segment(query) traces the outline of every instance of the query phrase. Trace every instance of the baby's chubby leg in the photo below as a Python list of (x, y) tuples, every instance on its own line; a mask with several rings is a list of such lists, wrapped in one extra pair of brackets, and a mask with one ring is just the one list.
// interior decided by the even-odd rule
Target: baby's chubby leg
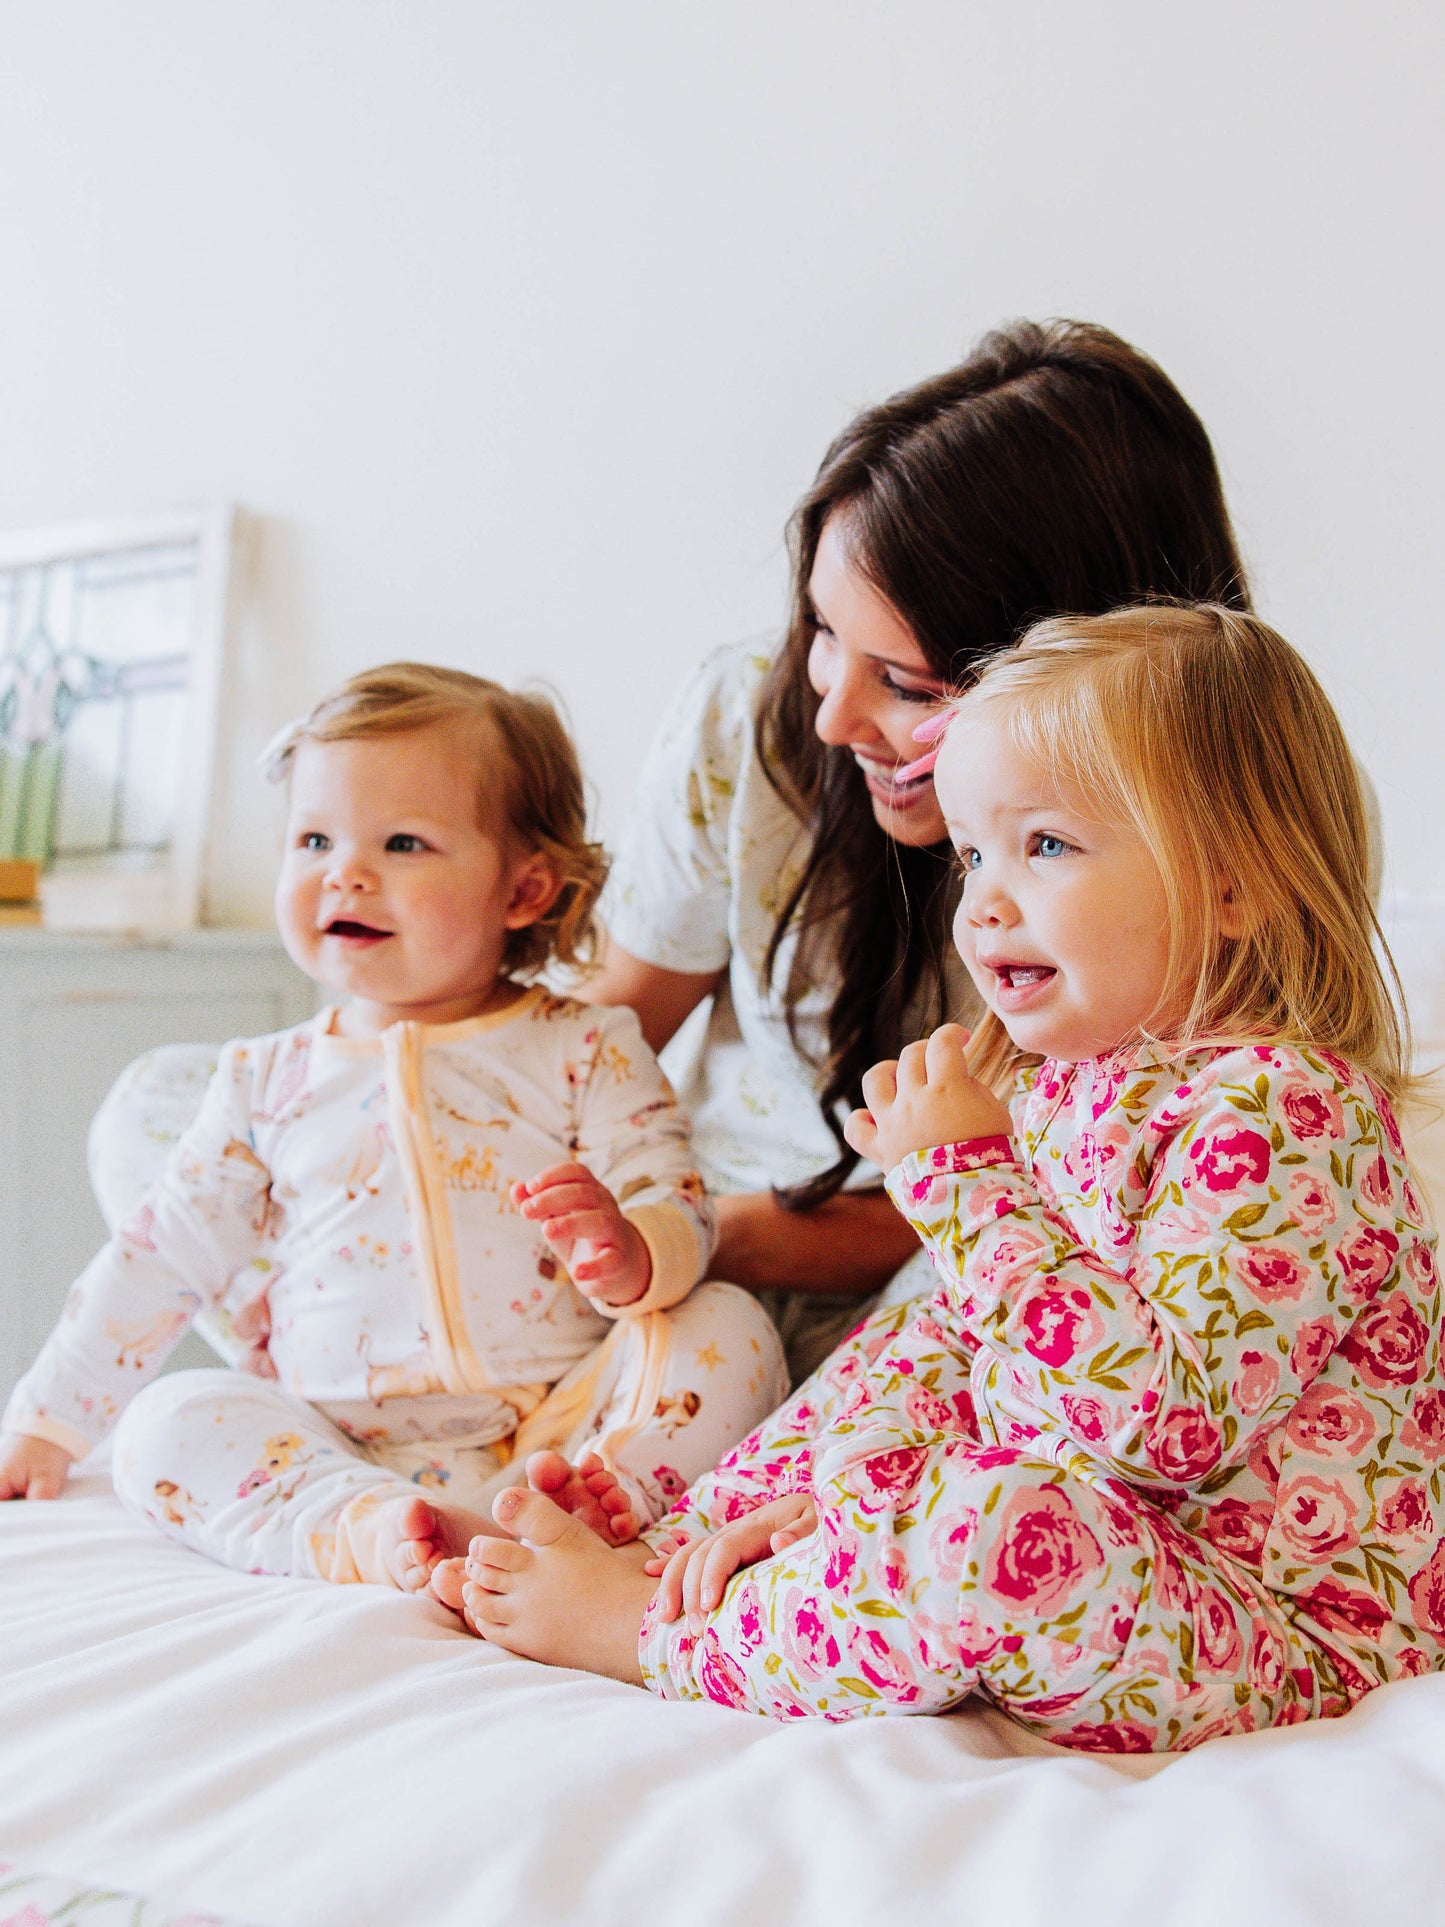
[(129, 1407), (117, 1429), (113, 1474), (116, 1491), (126, 1506), (168, 1535), (221, 1563), (251, 1573), (389, 1584), (404, 1590), (421, 1590), (437, 1560), (462, 1551), (476, 1533), (496, 1530), (480, 1515), (421, 1496), (414, 1485), (366, 1459), (355, 1443), (313, 1407), (265, 1381), (222, 1370), (175, 1373), (154, 1381)]

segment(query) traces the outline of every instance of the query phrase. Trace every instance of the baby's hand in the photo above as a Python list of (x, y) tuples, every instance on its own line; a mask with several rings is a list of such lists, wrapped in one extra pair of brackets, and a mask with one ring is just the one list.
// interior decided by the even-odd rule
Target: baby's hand
[(662, 1621), (671, 1622), (685, 1612), (691, 1624), (720, 1604), (726, 1584), (739, 1569), (780, 1551), (817, 1530), (817, 1512), (810, 1495), (800, 1493), (784, 1496), (703, 1537), (677, 1545), (665, 1561), (660, 1556), (645, 1563), (644, 1572), (661, 1575), (656, 1597)]
[(73, 1458), (64, 1448), (45, 1440), (29, 1436), (5, 1435), (0, 1441), (0, 1501), (15, 1499), (44, 1500), (58, 1497), (64, 1485)]
[[(652, 1277), (651, 1254), (639, 1231), (624, 1217), (610, 1191), (579, 1163), (551, 1166), (532, 1179), (513, 1184), (510, 1199), (523, 1216), (539, 1224), (545, 1240), (561, 1260), (577, 1287), (592, 1299), (613, 1308), (629, 1305), (644, 1296)], [(574, 1246), (584, 1245), (588, 1248), (573, 1261)]]
[(908, 1044), (899, 1060), (876, 1064), (863, 1076), (863, 1093), (869, 1109), (852, 1111), (843, 1129), (847, 1142), (857, 1152), (889, 1172), (911, 1153), (975, 1138), (1012, 1134), (1012, 1120), (1003, 1102), (969, 1073), (965, 1053), (970, 1034), (958, 1025), (947, 1024), (935, 1030), (927, 1041)]

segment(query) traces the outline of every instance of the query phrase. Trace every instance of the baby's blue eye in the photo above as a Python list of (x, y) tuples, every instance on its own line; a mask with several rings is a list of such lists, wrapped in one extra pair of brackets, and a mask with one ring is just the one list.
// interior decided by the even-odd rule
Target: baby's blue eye
[(324, 834), (317, 832), (310, 832), (301, 837), (298, 847), (306, 851), (315, 853), (329, 848), (329, 840)]
[(959, 858), (965, 871), (972, 871), (981, 867), (982, 859), (981, 854), (977, 849), (967, 848), (958, 851)]
[(1039, 841), (1039, 855), (1046, 857), (1060, 856), (1065, 853), (1068, 847), (1062, 838), (1050, 835), (1041, 835)]
[(403, 833), (397, 833), (388, 838), (386, 845), (387, 851), (397, 853), (414, 853), (422, 850), (426, 847), (422, 839), (414, 835)]

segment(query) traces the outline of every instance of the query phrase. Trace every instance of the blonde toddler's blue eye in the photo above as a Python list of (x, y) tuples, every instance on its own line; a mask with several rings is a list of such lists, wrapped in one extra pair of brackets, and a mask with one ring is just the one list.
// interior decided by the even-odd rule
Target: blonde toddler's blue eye
[(1063, 840), (1056, 836), (1042, 835), (1039, 842), (1039, 854), (1046, 857), (1063, 855), (1067, 847)]

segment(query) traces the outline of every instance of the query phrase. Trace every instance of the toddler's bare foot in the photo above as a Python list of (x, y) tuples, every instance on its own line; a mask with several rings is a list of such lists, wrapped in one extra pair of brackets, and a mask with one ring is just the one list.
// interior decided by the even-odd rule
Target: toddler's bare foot
[(461, 1558), (472, 1538), (479, 1533), (495, 1535), (497, 1528), (482, 1515), (457, 1505), (417, 1496), (404, 1498), (387, 1508), (377, 1522), (378, 1549), (386, 1569), (395, 1584), (406, 1592), (425, 1590), (439, 1561)]
[(637, 1646), (642, 1618), (655, 1586), (629, 1551), (611, 1550), (579, 1520), (540, 1492), (511, 1488), (497, 1495), (492, 1511), (507, 1536), (476, 1540), (467, 1559), (461, 1590), (467, 1623), (483, 1638), (514, 1653), (554, 1665), (578, 1668), (640, 1686)]
[(636, 1539), (640, 1528), (629, 1498), (615, 1476), (595, 1453), (587, 1453), (574, 1467), (557, 1451), (545, 1450), (532, 1453), (526, 1460), (525, 1470), (530, 1488), (547, 1496), (595, 1532), (604, 1543), (614, 1547)]

